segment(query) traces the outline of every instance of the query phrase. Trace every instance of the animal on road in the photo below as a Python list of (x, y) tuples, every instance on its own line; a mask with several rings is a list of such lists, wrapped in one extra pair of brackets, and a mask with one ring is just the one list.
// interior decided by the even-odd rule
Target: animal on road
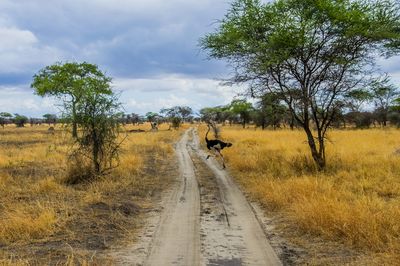
[[(208, 134), (210, 130), (210, 125), (208, 125), (208, 130), (205, 136), (205, 142), (206, 140), (208, 150), (214, 151), (216, 155), (220, 157), (222, 161), (223, 168), (226, 168), (223, 155), (222, 155), (221, 151), (226, 147), (231, 147), (232, 145), (232, 143), (226, 142), (224, 142), (218, 139), (214, 139), (210, 140), (208, 138)], [(207, 159), (211, 156), (209, 154), (206, 159)]]

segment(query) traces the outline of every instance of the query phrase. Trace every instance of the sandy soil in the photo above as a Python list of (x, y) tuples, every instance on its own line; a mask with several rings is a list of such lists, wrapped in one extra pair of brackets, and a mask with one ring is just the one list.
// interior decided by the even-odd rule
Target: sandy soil
[(160, 203), (163, 207), (148, 214), (146, 224), (136, 244), (123, 251), (114, 254), (116, 262), (121, 265), (233, 265), (283, 265), (269, 243), (265, 233), (251, 206), (242, 193), (227, 173), (213, 158), (206, 160), (207, 154), (200, 149), (196, 129), (190, 128), (176, 146), (181, 175), (177, 179), (176, 186), (169, 190)]

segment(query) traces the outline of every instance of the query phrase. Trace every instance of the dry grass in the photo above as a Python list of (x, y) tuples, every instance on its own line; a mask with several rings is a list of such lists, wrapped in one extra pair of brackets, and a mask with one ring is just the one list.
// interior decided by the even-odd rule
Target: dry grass
[[(19, 265), (57, 263), (64, 265), (105, 265), (93, 259), (93, 250), (101, 252), (133, 233), (140, 215), (140, 210), (151, 206), (152, 198), (162, 188), (161, 184), (167, 184), (171, 181), (168, 176), (160, 173), (175, 170), (167, 167), (168, 160), (174, 160), (173, 144), (178, 138), (181, 131), (166, 131), (164, 125), (158, 133), (145, 132), (141, 133), (129, 133), (123, 145), (120, 160), (120, 167), (115, 169), (109, 177), (87, 184), (68, 186), (63, 181), (67, 172), (67, 157), (70, 147), (70, 137), (58, 127), (55, 135), (47, 133), (47, 126), (39, 126), (22, 128), (8, 127), (0, 132), (0, 265)], [(141, 125), (141, 129), (148, 129), (150, 125)], [(127, 130), (138, 128), (128, 125)]]
[(227, 163), (234, 176), (249, 194), (269, 209), (284, 215), (293, 229), (306, 237), (310, 235), (337, 242), (360, 252), (368, 254), (366, 264), (392, 264), (399, 261), (400, 247), (400, 156), (397, 151), (400, 147), (400, 131), (393, 129), (384, 130), (380, 129), (329, 132), (330, 143), (327, 148), (328, 165), (326, 171), (318, 173), (311, 159), (304, 133), (300, 131), (281, 130), (277, 131), (256, 131), (252, 129), (245, 130), (235, 127), (223, 127), (222, 132), (223, 138), (234, 143), (233, 147), (224, 151)]

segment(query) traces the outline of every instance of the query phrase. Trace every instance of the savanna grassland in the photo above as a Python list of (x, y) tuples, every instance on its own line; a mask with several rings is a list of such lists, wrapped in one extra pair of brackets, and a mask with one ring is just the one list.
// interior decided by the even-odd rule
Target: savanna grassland
[[(20, 128), (11, 125), (0, 131), (0, 265), (32, 265), (55, 264), (62, 265), (89, 264), (105, 265), (114, 263), (105, 255), (107, 249), (134, 237), (136, 229), (140, 227), (141, 218), (157, 196), (159, 191), (172, 182), (170, 177), (177, 170), (168, 164), (174, 158), (173, 145), (180, 136), (180, 131), (168, 131), (166, 125), (157, 132), (128, 133), (134, 126), (128, 126), (121, 136), (126, 138), (122, 145), (119, 167), (112, 170), (109, 175), (89, 183), (74, 185), (67, 185), (68, 176), (80, 166), (71, 164), (68, 155), (71, 149), (71, 134), (57, 126), (54, 134), (48, 132), (48, 126), (37, 126)], [(141, 125), (140, 129), (148, 130), (150, 125)]]
[[(283, 235), (298, 246), (302, 246), (308, 250), (311, 264), (335, 264), (341, 261), (345, 263), (375, 265), (396, 265), (400, 259), (400, 131), (396, 129), (334, 130), (329, 132), (329, 140), (327, 148), (327, 169), (321, 172), (316, 169), (311, 157), (304, 133), (300, 130), (265, 130), (265, 131), (226, 126), (222, 128), (222, 139), (233, 142), (233, 147), (223, 151), (231, 173), (252, 199), (261, 203), (268, 211), (268, 216), (273, 216), (278, 220), (277, 229), (283, 231)], [(331, 249), (334, 255), (327, 255), (327, 249)], [(335, 253), (335, 249), (343, 251)], [(206, 132), (203, 127), (201, 132)]]

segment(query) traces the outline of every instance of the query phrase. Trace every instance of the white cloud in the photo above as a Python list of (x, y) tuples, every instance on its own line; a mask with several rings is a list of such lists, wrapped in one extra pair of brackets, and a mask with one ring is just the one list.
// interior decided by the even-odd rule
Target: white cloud
[(0, 47), (0, 73), (19, 73), (36, 68), (42, 67), (44, 65), (58, 60), (62, 57), (60, 50), (45, 45), (41, 45), (36, 36), (30, 30), (24, 30), (13, 27), (0, 27), (0, 40), (1, 38)]
[(207, 107), (228, 104), (239, 92), (243, 91), (244, 88), (223, 86), (219, 81), (205, 78), (197, 78), (188, 76), (172, 75), (165, 75), (154, 78), (141, 79), (118, 78), (114, 80), (114, 87), (121, 90), (121, 100), (125, 107), (125, 112), (134, 112), (143, 114), (149, 111), (157, 112), (162, 108), (166, 108), (178, 105), (187, 105), (191, 107), (196, 111), (204, 107)]
[(31, 32), (27, 30), (22, 30), (15, 28), (0, 27), (0, 39), (2, 40), (0, 43), (0, 52), (5, 52), (15, 50), (21, 50), (38, 42), (38, 41), (34, 34)]
[(141, 79), (119, 78), (114, 79), (113, 83), (115, 88), (120, 90), (127, 91), (129, 90), (139, 92), (172, 92), (170, 91), (186, 93), (191, 92), (194, 94), (204, 96), (209, 96), (215, 98), (221, 98), (232, 97), (242, 89), (235, 86), (234, 88), (222, 85), (220, 81), (207, 78), (199, 78), (187, 76), (175, 75), (165, 75), (153, 78)]
[(9, 87), (5, 86), (0, 86), (1, 97), (0, 100), (0, 111), (3, 112), (17, 113), (29, 116), (33, 116), (40, 117), (46, 113), (59, 113), (59, 110), (57, 108), (57, 101), (51, 98), (44, 98), (33, 95), (32, 91), (27, 89), (26, 90), (27, 86), (13, 86)]

